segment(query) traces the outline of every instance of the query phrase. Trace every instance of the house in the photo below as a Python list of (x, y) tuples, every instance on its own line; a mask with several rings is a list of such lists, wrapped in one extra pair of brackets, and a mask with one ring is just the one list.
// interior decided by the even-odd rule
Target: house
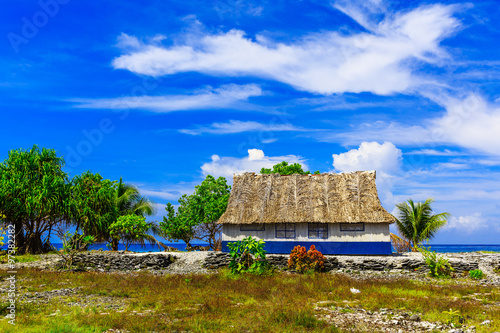
[(289, 253), (297, 244), (309, 248), (313, 243), (322, 254), (374, 255), (391, 255), (391, 247), (389, 226), (396, 219), (382, 207), (378, 197), (375, 181), (376, 177), (375, 171), (359, 171), (350, 173), (325, 173), (318, 175), (289, 175), (244, 173), (235, 175), (227, 209), (218, 222), (223, 224), (222, 233), (222, 251), (228, 252), (227, 244), (251, 236), (265, 241), (265, 250), (269, 253)]

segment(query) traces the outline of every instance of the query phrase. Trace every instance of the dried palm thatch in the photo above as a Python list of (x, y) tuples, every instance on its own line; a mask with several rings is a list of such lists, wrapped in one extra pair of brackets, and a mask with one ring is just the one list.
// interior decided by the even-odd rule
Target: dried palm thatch
[(410, 243), (406, 240), (393, 233), (390, 233), (390, 237), (392, 245), (396, 251), (397, 252), (401, 253), (402, 252), (408, 252), (412, 251), (412, 247)]
[(234, 176), (233, 186), (226, 211), (219, 219), (219, 223), (239, 224), (262, 223), (297, 223), (301, 222), (348, 223), (364, 222), (371, 223), (393, 223), (396, 219), (382, 207), (377, 194), (375, 180), (376, 176), (375, 171), (357, 171), (359, 172), (332, 174), (334, 173), (326, 173), (319, 175), (303, 175), (295, 174), (287, 176), (281, 176), (277, 174), (265, 174), (245, 173)]

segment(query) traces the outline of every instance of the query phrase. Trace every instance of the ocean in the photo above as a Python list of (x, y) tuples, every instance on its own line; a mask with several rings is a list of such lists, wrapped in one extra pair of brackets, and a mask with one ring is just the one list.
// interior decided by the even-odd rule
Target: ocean
[[(474, 245), (452, 244), (425, 244), (426, 247), (430, 246), (431, 250), (440, 253), (449, 253), (468, 252), (487, 251), (491, 251), (500, 252), (500, 245), (486, 245), (480, 244)], [(136, 245), (132, 245), (129, 247), (129, 251), (136, 252), (161, 252), (163, 248), (159, 249), (158, 246), (154, 245), (147, 244), (143, 247)], [(184, 251), (186, 247), (184, 242), (180, 242), (178, 243), (165, 243), (165, 245), (170, 246), (176, 248), (181, 251)], [(104, 244), (95, 244), (91, 246), (91, 249), (96, 250), (102, 249), (103, 251), (107, 251), (110, 249)], [(62, 243), (54, 243), (53, 245), (58, 249), (62, 248)], [(209, 244), (205, 243), (194, 243), (191, 245), (198, 245), (205, 246)], [(119, 246), (119, 250), (123, 250), (125, 249), (124, 245), (120, 244)], [(5, 248), (6, 246), (2, 247)]]
[[(500, 245), (489, 245), (479, 244), (475, 245), (451, 244), (425, 244), (426, 247), (430, 246), (431, 250), (440, 253), (474, 252), (481, 251), (491, 251), (500, 252)], [(159, 249), (156, 245), (147, 244), (143, 247), (136, 245), (129, 246), (129, 251), (136, 252), (161, 252), (163, 248)], [(177, 243), (163, 243), (166, 245), (176, 248), (181, 251), (185, 251), (186, 245), (182, 242)], [(95, 250), (101, 249), (105, 251), (111, 250), (104, 244), (95, 244), (90, 247), (90, 249)], [(55, 243), (53, 245), (59, 249), (63, 248), (61, 243)], [(198, 245), (205, 246), (209, 244), (205, 243), (192, 243), (192, 245)], [(125, 249), (124, 245), (119, 244), (119, 250), (123, 250)], [(0, 249), (6, 249), (6, 245), (5, 245)]]

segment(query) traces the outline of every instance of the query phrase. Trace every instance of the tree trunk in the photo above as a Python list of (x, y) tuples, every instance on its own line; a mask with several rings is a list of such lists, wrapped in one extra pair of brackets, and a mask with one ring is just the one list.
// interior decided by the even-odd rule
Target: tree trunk
[(17, 221), (12, 223), (15, 228), (15, 246), (18, 250), (19, 251), (24, 251), (25, 245), (25, 241), (23, 224), (21, 221)]
[(29, 234), (25, 241), (24, 247), (20, 253), (21, 254), (40, 254), (44, 253), (44, 249), (43, 244), (41, 239), (41, 235), (36, 233)]
[(117, 239), (112, 239), (111, 244), (112, 251), (118, 251), (118, 243), (119, 243)]

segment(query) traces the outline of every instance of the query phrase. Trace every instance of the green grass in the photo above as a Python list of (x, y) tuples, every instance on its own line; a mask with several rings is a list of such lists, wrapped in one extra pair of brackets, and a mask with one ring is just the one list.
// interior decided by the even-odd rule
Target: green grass
[[(328, 301), (325, 308), (348, 305), (374, 311), (381, 308), (402, 309), (410, 313), (419, 313), (423, 320), (446, 322), (450, 320), (449, 309), (467, 318), (466, 325), (476, 325), (478, 332), (500, 331), (500, 290), (496, 288), (456, 284), (449, 281), (416, 282), (404, 279), (389, 281), (376, 279), (360, 281), (341, 275), (326, 274), (296, 275), (277, 273), (271, 276), (245, 275), (234, 277), (225, 270), (215, 275), (177, 275), (162, 277), (145, 274), (131, 275), (105, 274), (90, 272), (79, 273), (24, 270), (17, 273), (22, 290), (43, 291), (65, 288), (83, 287), (78, 294), (63, 298), (54, 299), (45, 305), (18, 303), (16, 327), (12, 327), (5, 319), (0, 319), (0, 332), (102, 332), (111, 328), (128, 330), (132, 332), (171, 331), (212, 332), (242, 332), (242, 327), (251, 332), (340, 332), (340, 330), (317, 319), (314, 307), (318, 301)], [(92, 298), (94, 302), (85, 308), (67, 305), (67, 301)], [(0, 303), (0, 318), (5, 317), (7, 304), (3, 299)], [(121, 309), (106, 309), (107, 304), (119, 304)], [(487, 328), (479, 324), (486, 319), (493, 320)], [(350, 288), (360, 289), (361, 294), (351, 294)], [(479, 293), (476, 301), (468, 296)], [(5, 278), (5, 273), (0, 273), (0, 279)]]
[[(15, 259), (16, 263), (24, 263), (37, 261), (41, 259), (41, 255), (31, 254), (27, 254), (17, 255), (17, 254), (12, 257)], [(3, 263), (7, 263), (8, 261), (8, 256), (7, 256), (5, 251), (1, 251), (3, 252), (0, 256), (0, 264)], [(57, 254), (57, 252), (50, 252), (47, 254)]]

